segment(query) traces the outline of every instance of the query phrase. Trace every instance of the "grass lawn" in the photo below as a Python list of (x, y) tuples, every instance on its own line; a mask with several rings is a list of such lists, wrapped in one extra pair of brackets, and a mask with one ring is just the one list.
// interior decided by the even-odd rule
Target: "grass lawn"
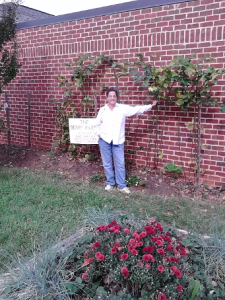
[(0, 255), (0, 271), (4, 270), (4, 266), (10, 263), (10, 253), (14, 256), (26, 256), (30, 254), (32, 250), (37, 248), (44, 242), (52, 240), (56, 242), (72, 234), (83, 225), (82, 220), (82, 216), (86, 207), (107, 207), (110, 209), (119, 209), (140, 215), (146, 219), (153, 216), (159, 221), (163, 221), (169, 224), (175, 223), (177, 227), (206, 234), (210, 234), (213, 219), (216, 218), (220, 228), (225, 224), (224, 218), (225, 208), (223, 205), (214, 205), (202, 202), (196, 202), (192, 199), (188, 200), (178, 199), (166, 199), (135, 193), (128, 196), (122, 195), (117, 191), (110, 192), (105, 192), (102, 186), (81, 182), (74, 182), (67, 180), (64, 176), (46, 172), (24, 170), (2, 167), (0, 170), (0, 245), (1, 253), (7, 253), (7, 257)]

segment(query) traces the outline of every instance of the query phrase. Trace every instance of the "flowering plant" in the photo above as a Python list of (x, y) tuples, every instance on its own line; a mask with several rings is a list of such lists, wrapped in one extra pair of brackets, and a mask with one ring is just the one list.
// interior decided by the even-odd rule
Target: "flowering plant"
[(161, 224), (155, 221), (147, 224), (139, 220), (138, 223), (131, 221), (118, 224), (115, 220), (109, 224), (100, 226), (96, 228), (94, 243), (85, 251), (83, 265), (85, 271), (82, 275), (83, 281), (92, 283), (103, 279), (105, 289), (109, 292), (127, 291), (137, 298), (143, 294), (143, 290), (148, 295), (148, 299), (164, 300), (169, 299), (185, 299), (185, 292), (187, 284), (189, 280), (186, 267), (187, 252), (185, 248), (170, 230), (165, 230)]

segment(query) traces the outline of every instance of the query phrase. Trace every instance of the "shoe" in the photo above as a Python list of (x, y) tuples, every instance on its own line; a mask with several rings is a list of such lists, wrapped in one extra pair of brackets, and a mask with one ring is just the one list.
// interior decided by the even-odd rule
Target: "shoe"
[(114, 186), (106, 185), (105, 189), (106, 191), (110, 191), (114, 189)]
[(118, 189), (119, 191), (126, 194), (130, 194), (130, 191), (128, 187), (125, 187), (121, 189)]

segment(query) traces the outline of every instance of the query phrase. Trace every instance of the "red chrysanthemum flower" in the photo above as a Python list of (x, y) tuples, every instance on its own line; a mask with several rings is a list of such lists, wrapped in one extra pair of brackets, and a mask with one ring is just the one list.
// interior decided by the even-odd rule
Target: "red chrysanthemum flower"
[(144, 247), (143, 250), (143, 252), (150, 253), (152, 253), (154, 250), (155, 249), (151, 246), (147, 246), (149, 247)]
[(155, 243), (158, 239), (156, 237), (152, 236), (151, 235), (151, 240)]
[(139, 261), (138, 264), (138, 266), (143, 266), (143, 262)]
[(122, 273), (124, 277), (128, 277), (129, 276), (129, 272), (127, 267), (122, 267), (121, 269), (121, 273)]
[(170, 269), (171, 270), (173, 274), (175, 274), (177, 270), (177, 267), (175, 266), (171, 266)]
[(83, 266), (87, 265), (88, 263), (89, 265), (89, 259), (84, 259), (84, 261), (82, 265)]
[(170, 262), (170, 257), (165, 257), (163, 259), (167, 261), (165, 262)]
[(179, 292), (182, 292), (183, 288), (183, 286), (182, 285), (178, 285), (177, 288)]
[(98, 261), (104, 261), (105, 259), (105, 255), (101, 254), (101, 255), (98, 259)]
[(130, 251), (132, 255), (137, 255), (138, 254), (138, 250), (134, 249), (133, 249)]
[(107, 229), (107, 225), (103, 225), (99, 227), (101, 228), (98, 230), (102, 231), (105, 231)]
[(158, 246), (162, 246), (163, 245), (163, 241), (160, 239), (156, 240), (155, 242)]
[(143, 255), (142, 259), (145, 261), (147, 261), (151, 260), (151, 255), (147, 254)]
[(185, 250), (181, 250), (180, 254), (183, 256), (187, 256), (186, 250), (184, 249)]
[(128, 268), (126, 267), (122, 267), (121, 269), (121, 273), (125, 272), (123, 271), (128, 271)]
[(158, 248), (157, 251), (161, 256), (164, 256), (165, 254), (165, 252), (163, 248)]
[(141, 232), (139, 236), (141, 238), (143, 238), (147, 236), (147, 232)]
[(125, 260), (127, 260), (129, 256), (128, 255), (127, 253), (123, 253), (120, 257), (120, 259)]
[(118, 242), (114, 242), (113, 244), (114, 245), (112, 246), (117, 248), (121, 246), (122, 245)]
[(152, 227), (148, 226), (145, 226), (144, 228), (147, 232), (148, 235), (154, 234), (155, 232), (155, 231)]
[(160, 300), (166, 300), (167, 298), (165, 294), (159, 294), (157, 299)]
[(144, 227), (145, 230), (148, 231), (152, 229), (152, 227), (151, 227), (147, 225), (147, 226)]
[(168, 236), (164, 237), (164, 238), (167, 242), (171, 242), (172, 241), (170, 237)]
[(163, 230), (163, 228), (161, 224), (158, 224), (157, 227), (158, 230), (162, 232)]
[(165, 269), (164, 268), (164, 267), (161, 265), (158, 266), (158, 271), (162, 273), (162, 271), (163, 273)]
[(182, 276), (182, 274), (180, 270), (176, 270), (175, 274), (177, 278), (181, 278)]
[(167, 252), (168, 251), (171, 251), (173, 248), (171, 244), (168, 244), (166, 247)]
[(97, 258), (101, 256), (101, 252), (96, 252), (95, 255), (96, 259)]
[(137, 248), (138, 247), (143, 246), (143, 242), (140, 241), (136, 243)]
[(178, 256), (179, 252), (174, 248), (173, 249), (174, 254), (177, 254)]
[(119, 230), (121, 226), (118, 224), (117, 224), (113, 227), (117, 230)]
[(87, 280), (88, 276), (87, 273), (83, 273), (82, 275), (82, 279), (85, 280)]
[(173, 262), (178, 262), (179, 263), (180, 262), (179, 258), (177, 258), (172, 256), (170, 258), (172, 263)]
[(96, 242), (95, 243), (92, 247), (92, 249), (94, 249), (100, 246), (100, 243), (98, 241)]
[(117, 252), (117, 249), (113, 247), (112, 249), (111, 247), (111, 253), (114, 254)]
[(136, 232), (135, 232), (131, 235), (134, 236), (132, 237), (139, 238), (139, 234)]
[(114, 221), (112, 221), (109, 225), (108, 223), (108, 227), (111, 227), (115, 225), (116, 223), (115, 219)]
[(125, 228), (122, 230), (126, 233), (129, 233), (131, 231), (127, 228)]
[(127, 249), (128, 247), (129, 251), (131, 251), (136, 248), (133, 246), (127, 245)]
[(147, 263), (146, 265), (145, 263), (145, 267), (148, 269), (150, 269), (151, 265)]
[(100, 252), (96, 252), (95, 256), (98, 262), (99, 261), (104, 261), (105, 259), (105, 255), (104, 255)]
[(120, 232), (117, 228), (115, 231), (114, 229), (114, 233), (118, 234)]
[(130, 239), (129, 242), (129, 244), (133, 246), (137, 244), (136, 243), (135, 239)]
[(122, 251), (123, 248), (122, 247), (118, 247), (118, 251)]
[(149, 253), (150, 257), (150, 261), (152, 262), (155, 262), (155, 258), (150, 254)]

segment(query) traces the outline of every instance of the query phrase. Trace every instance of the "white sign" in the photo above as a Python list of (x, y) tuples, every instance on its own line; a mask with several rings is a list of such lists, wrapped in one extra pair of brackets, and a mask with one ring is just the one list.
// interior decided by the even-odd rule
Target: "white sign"
[(94, 134), (94, 132), (93, 125), (96, 119), (94, 118), (84, 118), (86, 119), (78, 118), (69, 118), (69, 127), (70, 143), (73, 144), (98, 144), (98, 136)]

